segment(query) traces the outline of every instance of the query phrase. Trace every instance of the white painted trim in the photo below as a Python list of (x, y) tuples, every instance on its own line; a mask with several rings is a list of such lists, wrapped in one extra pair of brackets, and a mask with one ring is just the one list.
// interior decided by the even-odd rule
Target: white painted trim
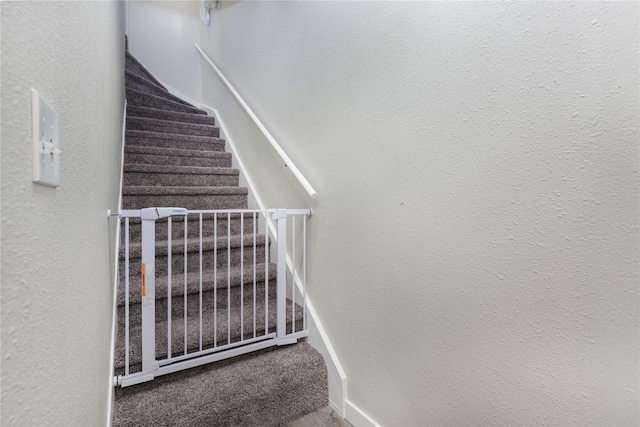
[[(329, 402), (331, 406), (343, 419), (345, 415), (345, 407), (347, 378), (335, 352), (308, 295), (307, 296), (307, 306), (308, 320), (307, 325), (309, 332), (309, 342), (324, 358), (327, 365), (329, 384)], [(257, 193), (252, 179), (248, 174), (244, 164), (236, 149), (236, 146), (224, 123), (216, 109), (201, 104), (200, 108), (206, 111), (215, 118), (220, 130), (220, 137), (224, 139), (228, 145), (242, 177), (246, 181), (249, 193), (255, 199), (258, 209), (266, 209), (265, 205)], [(302, 288), (302, 281), (296, 272), (295, 281), (300, 293)], [(269, 227), (271, 234), (275, 236), (275, 225), (269, 220)], [(287, 264), (290, 272), (292, 269), (292, 262), (289, 255), (287, 255)]]
[(308, 340), (309, 344), (322, 354), (326, 362), (328, 371), (329, 403), (333, 410), (344, 419), (346, 414), (345, 407), (347, 392), (347, 378), (333, 347), (321, 323), (311, 300), (307, 294), (307, 328), (309, 332), (309, 336)]
[(363, 411), (350, 401), (346, 399), (345, 404), (346, 411), (345, 412), (345, 419), (355, 427), (379, 427), (381, 426)]
[[(114, 258), (113, 281), (112, 321), (111, 329), (109, 370), (107, 419), (106, 426), (111, 427), (112, 423), (114, 396), (114, 386), (113, 382), (114, 374), (115, 340), (117, 319), (117, 288), (119, 276), (120, 229), (120, 222), (118, 218), (116, 222)], [(123, 111), (120, 166), (119, 169), (120, 173), (118, 203), (117, 211), (122, 210), (122, 194), (123, 188), (125, 137), (126, 132), (127, 102), (125, 98)], [(116, 217), (107, 216), (107, 221), (111, 221)]]
[(204, 60), (209, 64), (235, 99), (242, 107), (253, 122), (270, 144), (284, 163), (284, 166), (288, 168), (296, 179), (304, 189), (311, 199), (317, 199), (317, 193), (308, 181), (280, 146), (275, 139), (249, 106), (217, 67), (196, 43), (195, 48)]

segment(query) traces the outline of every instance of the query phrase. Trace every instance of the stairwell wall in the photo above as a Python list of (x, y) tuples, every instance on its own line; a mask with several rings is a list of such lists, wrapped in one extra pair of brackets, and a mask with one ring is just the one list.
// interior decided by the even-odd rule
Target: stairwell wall
[(200, 43), (318, 191), (318, 201), (312, 204), (291, 182), (251, 123), (230, 102), (204, 65), (202, 102), (217, 109), (239, 148), (241, 157), (253, 175), (259, 193), (267, 204), (314, 208), (309, 225), (309, 293), (348, 377), (348, 399), (381, 425), (542, 424), (569, 425), (603, 424), (632, 425), (639, 423), (638, 371), (639, 188), (638, 3), (625, 3), (319, 2), (220, 2), (209, 27), (201, 26)]
[(148, 70), (166, 86), (169, 91), (185, 99), (197, 104), (200, 99), (200, 60), (194, 46), (199, 36), (199, 15), (201, 2), (193, 0), (185, 1), (165, 1), (132, 0), (127, 1), (129, 50)]
[[(1, 205), (2, 274), (1, 281), (1, 426), (47, 425), (86, 426), (109, 425), (109, 403), (112, 389), (111, 358), (111, 337), (113, 317), (113, 261), (115, 242), (115, 221), (107, 218), (107, 209), (117, 209), (121, 168), (122, 130), (124, 95), (124, 3), (119, 1), (99, 2), (0, 2), (2, 35), (1, 40)], [(57, 189), (32, 183), (31, 88), (37, 90), (59, 115), (61, 148), (61, 185)]]

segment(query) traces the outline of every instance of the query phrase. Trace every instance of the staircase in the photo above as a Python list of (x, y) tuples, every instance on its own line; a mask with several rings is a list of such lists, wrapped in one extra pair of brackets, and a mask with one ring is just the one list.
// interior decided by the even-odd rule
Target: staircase
[[(328, 403), (327, 370), (322, 356), (304, 341), (293, 345), (270, 348), (155, 378), (151, 381), (127, 387), (116, 387), (112, 424), (119, 426), (279, 426), (314, 411)], [(186, 345), (188, 351), (236, 342), (251, 332), (246, 317), (253, 308), (252, 300), (266, 301), (264, 305), (258, 305), (252, 318), (260, 329), (275, 328), (275, 266), (264, 263), (264, 255), (271, 243), (263, 234), (258, 235), (254, 217), (241, 218), (239, 213), (218, 218), (206, 217), (201, 221), (187, 221), (187, 236), (197, 236), (200, 226), (208, 230), (216, 229), (219, 241), (203, 241), (203, 259), (213, 259), (214, 250), (227, 256), (215, 279), (208, 274), (201, 283), (196, 271), (179, 271), (180, 264), (176, 262), (169, 281), (167, 266), (169, 252), (184, 246), (188, 247), (189, 257), (197, 255), (199, 242), (190, 237), (184, 244), (185, 220), (177, 217), (172, 219), (170, 244), (167, 219), (156, 221), (156, 355), (183, 354)], [(248, 190), (239, 186), (239, 171), (231, 168), (231, 154), (224, 152), (225, 146), (213, 117), (168, 92), (130, 53), (126, 51), (126, 70), (127, 114), (123, 193), (123, 210), (135, 210), (159, 206), (183, 207), (189, 209), (246, 209)], [(131, 219), (129, 225), (129, 326), (130, 345), (128, 360), (130, 372), (141, 371), (141, 220)], [(115, 354), (115, 375), (125, 374), (125, 304), (127, 299), (123, 285), (126, 272), (123, 227), (119, 288), (117, 294), (118, 321)], [(204, 305), (217, 305), (217, 319), (203, 319), (202, 328), (206, 333), (199, 334), (200, 317), (198, 307), (201, 300)], [(302, 309), (289, 301), (287, 307), (288, 318), (295, 318), (296, 331), (302, 327)], [(253, 249), (259, 254), (255, 259), (245, 256)], [(167, 305), (170, 282), (171, 305)], [(257, 287), (253, 279), (253, 271), (257, 274)], [(294, 328), (292, 320), (286, 328)], [(186, 322), (182, 319), (186, 308)]]

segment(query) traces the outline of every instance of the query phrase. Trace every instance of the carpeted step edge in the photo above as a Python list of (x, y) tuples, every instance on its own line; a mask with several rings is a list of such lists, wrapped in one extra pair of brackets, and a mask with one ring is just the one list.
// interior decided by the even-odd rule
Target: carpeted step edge
[[(195, 237), (187, 237), (187, 253), (195, 253), (200, 251), (200, 245), (202, 240), (202, 252), (211, 252), (216, 248), (219, 252), (228, 248), (235, 249), (242, 247), (253, 247), (254, 239), (257, 247), (264, 247), (266, 239), (265, 234), (250, 234), (244, 233), (244, 235), (218, 236), (215, 243), (213, 236), (204, 236), (201, 240), (199, 236)], [(129, 260), (141, 258), (142, 242), (129, 242)], [(155, 241), (155, 252), (156, 256), (163, 256), (169, 253), (168, 242), (164, 241)], [(174, 239), (171, 243), (171, 250), (172, 254), (184, 254), (184, 239)], [(124, 249), (121, 248), (120, 259), (124, 259)]]
[[(215, 281), (212, 274), (203, 274), (202, 281), (202, 292), (208, 292), (214, 289), (221, 289), (229, 287), (236, 288), (243, 284), (252, 286), (254, 278), (254, 265), (245, 265), (243, 270), (238, 265), (231, 268), (230, 273), (225, 269), (217, 269)], [(276, 265), (272, 264), (256, 263), (255, 279), (257, 283), (264, 283), (266, 277), (270, 282), (276, 278)], [(141, 304), (140, 284), (141, 280), (140, 275), (134, 275), (129, 278), (129, 304)], [(155, 282), (156, 286), (155, 295), (155, 300), (166, 298), (168, 294), (168, 275), (156, 277)], [(194, 294), (200, 292), (200, 272), (188, 272), (187, 277), (187, 294)], [(175, 274), (171, 276), (172, 288), (172, 296), (184, 296), (184, 274)], [(121, 278), (117, 293), (117, 306), (123, 307), (125, 303), (125, 280)]]
[(164, 133), (168, 133), (174, 135), (184, 135), (208, 137), (213, 137), (218, 138), (220, 134), (220, 129), (215, 126), (206, 124), (188, 123), (177, 121), (171, 121), (163, 119), (140, 117), (127, 117), (127, 130), (132, 131), (146, 131)]
[[(234, 304), (229, 309), (231, 316), (231, 334), (229, 339), (229, 324), (226, 317), (217, 318), (216, 346), (220, 346), (239, 341), (241, 336), (240, 329), (240, 304)], [(256, 330), (258, 336), (265, 333), (265, 314), (268, 322), (268, 333), (275, 332), (277, 321), (276, 299), (268, 299), (266, 311), (264, 304), (256, 304)], [(200, 334), (200, 313), (193, 310), (187, 310), (187, 347), (189, 353), (198, 351)], [(131, 372), (135, 372), (136, 366), (141, 360), (141, 324), (129, 326), (130, 352), (129, 356)], [(124, 335), (121, 330), (124, 326), (123, 321), (124, 316), (120, 313), (120, 306), (118, 318), (118, 332), (116, 341), (114, 367), (117, 372), (123, 370), (125, 361), (124, 352)], [(167, 355), (167, 338), (168, 322), (165, 315), (161, 319), (156, 318), (156, 355)], [(304, 311), (302, 307), (296, 303), (294, 316), (296, 324), (295, 331), (302, 331)], [(172, 319), (172, 336), (184, 337), (184, 323), (182, 317), (177, 321)], [(286, 311), (286, 326), (287, 333), (292, 331), (292, 301), (287, 298)], [(181, 354), (184, 350), (184, 344), (183, 339), (177, 340), (172, 338), (172, 354)], [(214, 334), (203, 333), (203, 349), (214, 348)], [(242, 333), (246, 339), (253, 335), (253, 322), (242, 321), (243, 329)], [(253, 313), (253, 305), (243, 300), (243, 312), (246, 321)], [(213, 330), (213, 322), (210, 316), (203, 316), (203, 331)]]
[(201, 124), (215, 126), (217, 122), (213, 116), (197, 114), (184, 113), (141, 106), (131, 105), (127, 105), (127, 117), (144, 118), (151, 118), (186, 123)]
[(133, 89), (126, 89), (126, 95), (128, 102), (132, 105), (142, 106), (156, 108), (171, 111), (203, 115), (207, 115), (206, 111), (179, 103), (171, 101), (167, 99)]
[(144, 77), (134, 72), (125, 69), (125, 87), (128, 89), (134, 89), (167, 99), (179, 103), (186, 105), (190, 107), (197, 108), (190, 103), (170, 93), (167, 89), (159, 87), (158, 85)]
[(149, 173), (173, 174), (206, 175), (224, 175), (239, 176), (239, 170), (232, 168), (210, 167), (183, 166), (165, 165), (155, 165), (130, 163), (123, 166), (124, 172)]
[(137, 195), (247, 195), (249, 190), (245, 187), (200, 187), (196, 186), (190, 187), (149, 186), (125, 186), (122, 191), (124, 196)]
[(146, 154), (164, 156), (189, 157), (196, 157), (200, 158), (205, 157), (215, 159), (231, 159), (232, 154), (227, 152), (215, 151), (191, 150), (175, 148), (155, 147), (151, 146), (131, 145), (125, 145), (125, 153), (140, 154)]
[(136, 138), (152, 140), (165, 140), (175, 142), (177, 146), (182, 142), (193, 142), (205, 144), (210, 143), (220, 143), (224, 144), (225, 140), (218, 137), (211, 136), (189, 135), (177, 133), (159, 132), (148, 130), (126, 130), (125, 133), (127, 140)]

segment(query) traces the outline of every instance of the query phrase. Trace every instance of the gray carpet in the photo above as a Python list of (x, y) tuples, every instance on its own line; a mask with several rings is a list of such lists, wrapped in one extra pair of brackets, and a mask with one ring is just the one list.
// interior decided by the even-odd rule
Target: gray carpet
[[(265, 252), (270, 240), (257, 232), (260, 218), (249, 215), (234, 214), (216, 216), (188, 217), (185, 261), (185, 224), (182, 218), (172, 219), (170, 243), (167, 219), (156, 223), (156, 358), (166, 358), (169, 351), (175, 356), (202, 349), (208, 349), (273, 332), (276, 324), (275, 265), (265, 261)], [(328, 401), (327, 371), (322, 357), (305, 342), (285, 347), (273, 348), (157, 378), (150, 382), (116, 389), (113, 426), (214, 426), (219, 425), (270, 426), (282, 425), (326, 405)], [(128, 102), (123, 191), (123, 209), (140, 209), (153, 206), (178, 206), (190, 209), (247, 209), (248, 190), (239, 186), (239, 172), (231, 167), (231, 154), (224, 152), (225, 146), (213, 117), (169, 93), (140, 62), (127, 52), (125, 81)], [(124, 243), (120, 256), (120, 283), (117, 295), (118, 317), (114, 368), (117, 375), (125, 373), (125, 274), (129, 277), (130, 348), (128, 353), (131, 374), (141, 370), (140, 278), (141, 262), (141, 229), (139, 220), (131, 219), (129, 229), (129, 269), (124, 264)], [(303, 327), (303, 309), (287, 301), (287, 331)], [(198, 236), (203, 229), (202, 245)], [(170, 254), (171, 278), (168, 272)]]
[(118, 426), (279, 426), (314, 411), (327, 404), (327, 383), (317, 379), (327, 373), (323, 358), (305, 342), (293, 346), (274, 348), (157, 378), (152, 382), (116, 389), (113, 425)]

